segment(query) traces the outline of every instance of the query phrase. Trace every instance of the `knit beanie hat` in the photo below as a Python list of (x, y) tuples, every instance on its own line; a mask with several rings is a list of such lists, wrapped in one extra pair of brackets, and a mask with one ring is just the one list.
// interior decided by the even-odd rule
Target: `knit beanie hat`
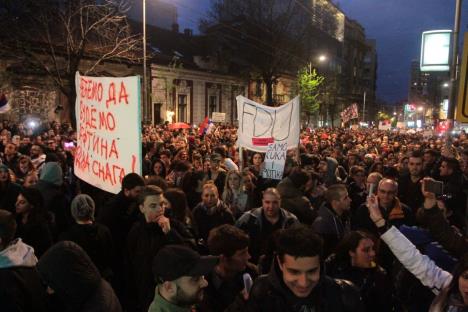
[(94, 220), (95, 204), (93, 200), (89, 195), (85, 194), (80, 194), (73, 199), (71, 203), (71, 213), (74, 219), (80, 221), (90, 220)]

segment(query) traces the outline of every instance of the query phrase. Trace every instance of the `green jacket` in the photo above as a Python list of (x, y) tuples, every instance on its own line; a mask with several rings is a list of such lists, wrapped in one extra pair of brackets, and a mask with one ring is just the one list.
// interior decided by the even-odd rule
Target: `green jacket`
[(193, 310), (190, 308), (177, 306), (169, 302), (160, 296), (158, 289), (156, 287), (156, 293), (155, 297), (150, 306), (148, 312), (190, 312)]

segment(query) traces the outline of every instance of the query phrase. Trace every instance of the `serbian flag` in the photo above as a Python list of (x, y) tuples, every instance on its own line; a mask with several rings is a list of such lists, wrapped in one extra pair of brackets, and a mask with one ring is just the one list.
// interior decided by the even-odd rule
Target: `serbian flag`
[(201, 137), (204, 133), (205, 135), (206, 130), (208, 127), (210, 123), (210, 121), (208, 117), (205, 117), (204, 121), (200, 124), (199, 133), (199, 134)]
[(11, 107), (5, 94), (3, 93), (1, 93), (0, 96), (0, 114), (8, 112), (11, 108)]

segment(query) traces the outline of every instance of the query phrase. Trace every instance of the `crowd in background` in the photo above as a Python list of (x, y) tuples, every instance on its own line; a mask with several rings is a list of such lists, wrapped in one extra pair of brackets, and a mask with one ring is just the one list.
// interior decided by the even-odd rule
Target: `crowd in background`
[[(325, 295), (321, 296), (318, 289), (332, 289), (336, 282), (338, 296), (347, 289), (337, 281), (349, 281), (357, 292), (359, 303), (348, 311), (435, 311), (459, 312), (468, 310), (467, 196), (468, 192), (468, 135), (463, 131), (449, 138), (424, 132), (408, 133), (370, 129), (319, 128), (302, 130), (298, 148), (289, 149), (282, 181), (263, 178), (264, 154), (245, 150), (239, 155), (236, 130), (232, 125), (215, 126), (208, 135), (197, 129), (169, 130), (168, 125), (142, 127), (142, 174), (130, 173), (123, 178), (121, 191), (115, 195), (104, 192), (76, 178), (73, 173), (73, 158), (77, 134), (69, 125), (54, 123), (33, 130), (22, 124), (4, 123), (0, 129), (0, 311), (149, 311), (166, 311), (155, 309), (156, 296), (163, 295), (153, 259), (165, 245), (183, 245), (202, 255), (216, 255), (220, 260), (211, 273), (204, 276), (204, 296), (192, 301), (177, 297), (183, 307), (197, 304), (198, 311), (345, 311)], [(305, 256), (283, 248), (308, 249), (312, 243), (322, 246), (315, 252), (320, 258), (319, 271), (314, 285), (312, 274), (303, 281), (288, 278), (284, 267), (285, 255)], [(254, 287), (249, 294), (242, 279), (245, 272), (254, 280)]]

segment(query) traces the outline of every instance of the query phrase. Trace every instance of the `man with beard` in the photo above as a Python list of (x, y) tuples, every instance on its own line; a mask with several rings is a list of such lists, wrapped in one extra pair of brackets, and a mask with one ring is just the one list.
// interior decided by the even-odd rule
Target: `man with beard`
[(276, 240), (276, 255), (274, 263), (269, 274), (260, 276), (254, 283), (244, 310), (248, 312), (275, 312), (279, 311), (304, 312), (320, 311), (325, 312), (340, 311), (344, 312), (351, 311), (359, 312), (363, 310), (362, 303), (358, 292), (351, 282), (331, 278), (322, 273), (321, 258), (322, 241), (312, 229), (303, 225), (299, 225), (281, 231)]
[(423, 168), (423, 156), (418, 152), (413, 152), (409, 158), (408, 167), (409, 171), (409, 175), (400, 175), (398, 182), (399, 190), (398, 188), (399, 199), (410, 207), (413, 213), (416, 213), (417, 209), (420, 208), (424, 200), (421, 190), (421, 182), (424, 173)]
[(202, 257), (196, 252), (187, 247), (178, 245), (168, 245), (160, 250), (155, 257), (153, 263), (153, 272), (158, 283), (156, 287), (154, 299), (149, 308), (148, 312), (189, 312), (194, 311), (192, 306), (202, 301), (204, 290), (209, 284), (203, 277), (212, 271), (217, 263), (218, 258), (211, 256)]

